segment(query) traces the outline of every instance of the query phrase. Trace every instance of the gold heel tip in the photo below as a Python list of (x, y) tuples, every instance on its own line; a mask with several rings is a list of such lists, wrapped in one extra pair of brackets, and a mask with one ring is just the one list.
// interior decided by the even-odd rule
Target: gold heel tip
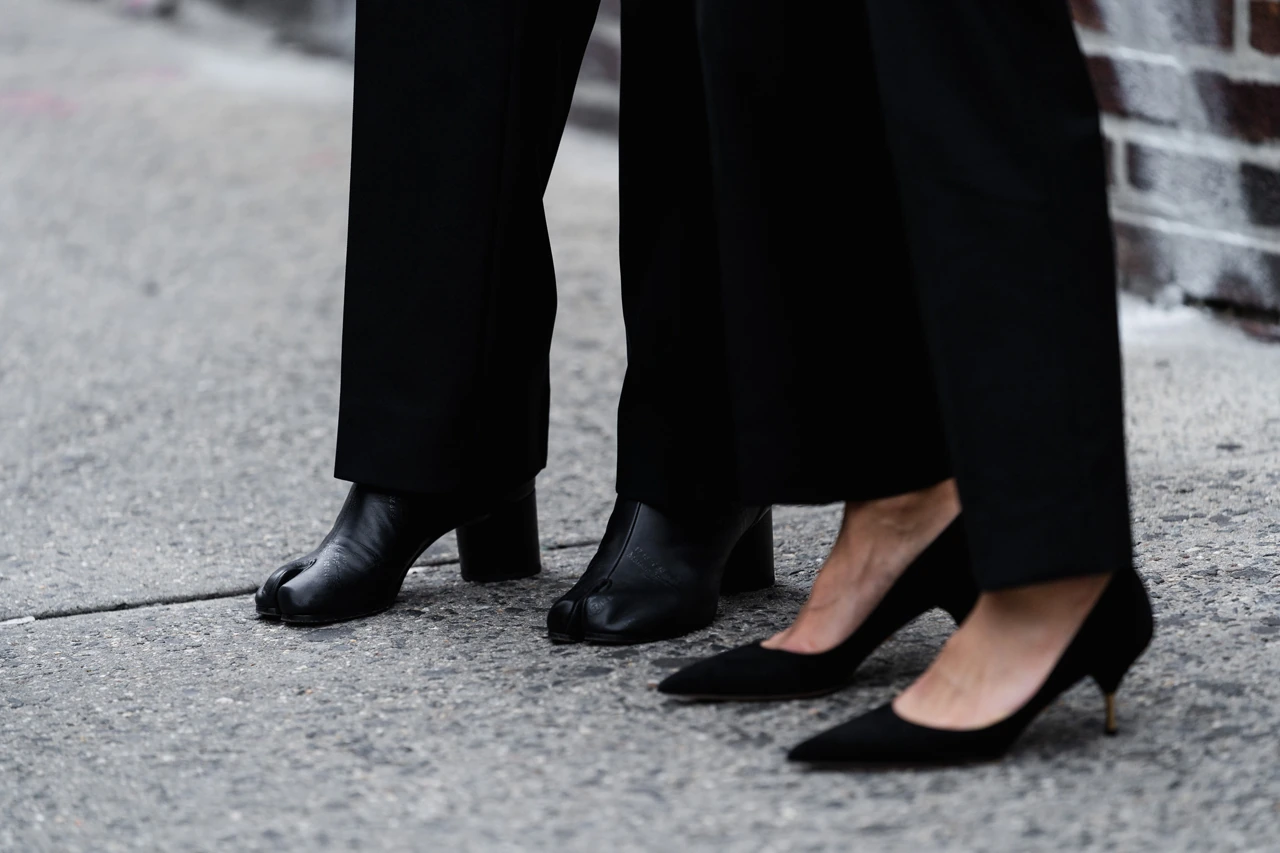
[(1115, 693), (1110, 693), (1105, 695), (1105, 726), (1104, 730), (1106, 735), (1113, 736), (1118, 733), (1118, 726), (1117, 722)]

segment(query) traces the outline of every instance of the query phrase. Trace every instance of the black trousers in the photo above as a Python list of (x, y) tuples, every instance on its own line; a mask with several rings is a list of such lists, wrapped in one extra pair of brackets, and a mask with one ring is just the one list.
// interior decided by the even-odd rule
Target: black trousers
[[(625, 55), (621, 152), (623, 297), (628, 331), (628, 369), (619, 416), (618, 491), (661, 507), (715, 501), (819, 503), (894, 495), (957, 476), (980, 584), (989, 589), (1125, 568), (1131, 564), (1113, 268), (1096, 107), (1063, 0), (866, 0), (814, 20), (812, 12), (778, 0), (704, 0), (624, 5)], [(484, 9), (407, 10), (366, 0), (358, 26), (355, 154), (338, 477), (429, 492), (489, 487), (526, 478), (546, 464), (546, 356), (554, 295), (540, 200), (590, 16), (584, 4), (543, 11), (513, 1)]]
[(486, 0), (360, 1), (357, 10), (355, 102), (341, 388), (336, 477), (391, 489), (455, 494), (496, 492), (529, 480), (545, 466), (547, 448), (548, 354), (556, 306), (555, 281), (542, 200), (599, 0)]

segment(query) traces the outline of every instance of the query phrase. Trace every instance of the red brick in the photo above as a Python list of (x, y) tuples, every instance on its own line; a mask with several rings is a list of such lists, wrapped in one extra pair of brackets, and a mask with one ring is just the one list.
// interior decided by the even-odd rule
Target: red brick
[(618, 43), (597, 31), (588, 42), (582, 63), (582, 75), (588, 79), (607, 80), (616, 84), (620, 81), (621, 69), (621, 49)]
[(1101, 110), (1107, 113), (1126, 118), (1133, 118), (1167, 126), (1177, 126), (1181, 120), (1185, 75), (1176, 68), (1164, 65), (1094, 56), (1087, 60)]
[(1199, 225), (1234, 227), (1245, 225), (1280, 226), (1280, 171), (1253, 163), (1233, 162), (1197, 156), (1130, 143), (1126, 151), (1129, 182), (1135, 189), (1154, 194), (1179, 206), (1182, 216)]
[(1241, 189), (1251, 222), (1258, 225), (1269, 226), (1280, 226), (1280, 171), (1261, 165), (1247, 162), (1240, 165), (1239, 176)]
[(1161, 6), (1168, 7), (1171, 34), (1176, 41), (1192, 44), (1229, 48), (1234, 46), (1235, 8), (1234, 0), (1162, 0)]
[(1105, 23), (1102, 13), (1097, 4), (1097, 0), (1071, 0), (1070, 5), (1076, 22), (1083, 27), (1097, 31), (1105, 31)]
[(1126, 163), (1130, 185), (1137, 189), (1149, 192), (1155, 189), (1156, 175), (1161, 169), (1162, 159), (1177, 156), (1164, 151), (1156, 151), (1146, 146), (1131, 142), (1126, 149)]
[[(1176, 285), (1204, 275), (1205, 271), (1217, 266), (1219, 270), (1213, 280), (1195, 282), (1208, 291), (1195, 293), (1198, 297), (1229, 304), (1271, 311), (1280, 308), (1280, 256), (1271, 253), (1225, 245), (1211, 240), (1173, 235), (1126, 223), (1116, 223), (1117, 262), (1122, 288), (1143, 295), (1155, 295), (1170, 284)], [(1178, 258), (1191, 258), (1198, 268), (1193, 270), (1179, 269)]]
[(1114, 0), (1132, 6), (1130, 10), (1111, 19), (1105, 11), (1106, 5), (1094, 0), (1071, 0), (1073, 14), (1080, 25), (1088, 29), (1106, 32), (1122, 42), (1134, 45), (1197, 45), (1228, 49), (1234, 47), (1235, 13), (1235, 0)]
[(1280, 4), (1271, 0), (1252, 0), (1250, 7), (1250, 43), (1257, 50), (1273, 55), (1280, 54)]
[(1220, 135), (1236, 137), (1251, 142), (1261, 142), (1280, 139), (1280, 85), (1248, 81), (1237, 81), (1215, 72), (1202, 71), (1194, 73), (1194, 87), (1203, 105), (1207, 121), (1204, 128)]
[(1116, 259), (1121, 289), (1149, 297), (1157, 295), (1163, 288), (1173, 282), (1175, 272), (1168, 262), (1168, 255), (1161, 243), (1162, 235), (1147, 229), (1125, 223), (1115, 223)]

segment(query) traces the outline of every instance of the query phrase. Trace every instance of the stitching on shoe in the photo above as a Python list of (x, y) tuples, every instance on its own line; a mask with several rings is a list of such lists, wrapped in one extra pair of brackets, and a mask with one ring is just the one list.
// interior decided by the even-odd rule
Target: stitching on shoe
[(630, 542), (635, 530), (643, 504), (636, 502), (636, 506), (621, 548), (618, 555), (605, 574), (603, 580), (609, 580), (616, 569), (627, 556), (630, 549)]
[(679, 589), (679, 585), (663, 567), (660, 563), (649, 555), (638, 545), (629, 550), (626, 555), (627, 559), (640, 570), (645, 577), (673, 589)]

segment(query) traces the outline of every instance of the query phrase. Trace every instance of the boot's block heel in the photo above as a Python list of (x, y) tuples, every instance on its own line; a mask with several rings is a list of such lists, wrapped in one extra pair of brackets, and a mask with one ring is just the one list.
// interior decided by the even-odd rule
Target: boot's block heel
[(539, 574), (541, 568), (535, 492), (530, 491), (527, 495), (503, 506), (486, 516), (456, 529), (462, 578), (468, 582), (483, 583), (506, 581), (530, 577)]
[(763, 515), (740, 539), (728, 558), (721, 581), (721, 592), (727, 594), (757, 591), (771, 587), (775, 584), (774, 565), (774, 546), (771, 510), (767, 510)]

